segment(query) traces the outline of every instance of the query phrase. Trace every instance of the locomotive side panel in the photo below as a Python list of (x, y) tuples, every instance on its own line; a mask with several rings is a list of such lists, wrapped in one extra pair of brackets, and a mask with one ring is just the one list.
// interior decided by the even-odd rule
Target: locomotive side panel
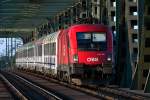
[(67, 79), (70, 75), (69, 71), (69, 67), (70, 61), (69, 62), (70, 58), (69, 60), (69, 54), (68, 47), (69, 49), (68, 39), (68, 35), (67, 37), (68, 30), (64, 30), (59, 36), (58, 41), (58, 76), (62, 79)]

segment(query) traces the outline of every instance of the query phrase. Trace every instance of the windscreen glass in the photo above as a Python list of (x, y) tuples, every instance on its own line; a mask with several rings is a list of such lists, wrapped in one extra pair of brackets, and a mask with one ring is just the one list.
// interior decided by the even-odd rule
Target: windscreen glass
[(106, 39), (106, 33), (102, 32), (77, 32), (77, 46), (79, 50), (93, 50), (102, 51), (106, 50), (107, 46)]

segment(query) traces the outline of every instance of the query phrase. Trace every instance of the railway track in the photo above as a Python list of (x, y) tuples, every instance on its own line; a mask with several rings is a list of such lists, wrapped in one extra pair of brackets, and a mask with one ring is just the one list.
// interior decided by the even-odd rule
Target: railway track
[[(81, 87), (73, 85), (69, 85), (63, 82), (59, 82), (58, 80), (52, 79), (48, 77), (41, 75), (29, 72), (26, 72), (22, 71), (22, 73), (18, 73), (18, 72), (16, 73), (21, 75), (26, 74), (29, 76), (24, 75), (27, 77), (25, 78), (34, 77), (33, 79), (37, 77), (40, 78), (38, 79), (39, 81), (41, 77), (43, 80), (44, 78), (46, 82), (47, 79), (50, 84), (50, 81), (52, 81), (56, 83), (60, 84), (73, 89), (79, 91), (92, 95), (96, 97), (98, 97), (102, 99), (111, 100), (130, 100), (128, 99), (133, 100), (149, 100), (150, 98), (150, 97), (144, 95), (140, 95), (132, 92), (126, 91), (124, 91), (118, 88), (110, 87), (95, 87), (91, 88)], [(32, 81), (32, 78), (31, 79)]]
[(21, 100), (19, 99), (24, 100), (28, 100), (13, 86), (0, 72), (0, 100)]
[(19, 76), (15, 74), (8, 72), (3, 72), (2, 74), (9, 80), (11, 84), (17, 88), (20, 92), (21, 93), (26, 97), (26, 100), (63, 100), (63, 98), (61, 98), (44, 89), (34, 84)]
[[(7, 78), (11, 81), (13, 85), (18, 84), (16, 88), (22, 93), (29, 99), (36, 100), (43, 100), (50, 99), (50, 100), (52, 99), (45, 95), (47, 94), (43, 92), (39, 92), (41, 91), (40, 88), (45, 91), (49, 92), (58, 97), (59, 98), (55, 98), (53, 99), (62, 100), (100, 100), (101, 98), (96, 97), (92, 95), (90, 95), (86, 93), (79, 91), (73, 89), (54, 82), (51, 82), (45, 79), (37, 77), (38, 76), (31, 75), (26, 73), (14, 72), (16, 73), (8, 72), (4, 72), (5, 76), (9, 76)], [(40, 87), (38, 88), (36, 89), (37, 86), (38, 87)], [(31, 82), (30, 83), (30, 84), (27, 83)], [(35, 87), (34, 85), (36, 85), (36, 87)], [(28, 84), (27, 86), (25, 85)], [(23, 87), (22, 85), (23, 83)], [(31, 84), (35, 84), (33, 85)], [(10, 76), (12, 77), (9, 77)], [(36, 97), (33, 97), (34, 96)]]

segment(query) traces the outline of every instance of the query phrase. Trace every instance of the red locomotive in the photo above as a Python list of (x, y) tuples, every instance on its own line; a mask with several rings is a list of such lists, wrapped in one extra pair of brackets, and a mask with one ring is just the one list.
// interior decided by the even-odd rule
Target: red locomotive
[(104, 75), (109, 75), (112, 73), (113, 49), (112, 34), (109, 28), (103, 25), (75, 25), (65, 30), (63, 30), (62, 34), (61, 32), (58, 38), (58, 75), (59, 75), (61, 79), (66, 77), (66, 78), (70, 76), (70, 78), (74, 81), (81, 82), (79, 83), (86, 81), (87, 83), (88, 79), (91, 83), (91, 79), (97, 82), (99, 82), (96, 80), (100, 80), (102, 79)]
[[(42, 70), (37, 70), (46, 73), (51, 74), (54, 76), (58, 77), (58, 79), (62, 80), (66, 80), (70, 82), (73, 82), (79, 85), (84, 84), (99, 84), (104, 80), (109, 80), (108, 76), (111, 76), (112, 72), (113, 60), (113, 37), (111, 31), (108, 27), (104, 25), (94, 24), (81, 24), (77, 25), (74, 25), (66, 29), (50, 34), (47, 36), (39, 40), (42, 40), (40, 52), (36, 48), (40, 47), (36, 42), (32, 44), (34, 55), (31, 57), (30, 55), (31, 60), (33, 58), (32, 62), (30, 61), (31, 62), (25, 61), (29, 64), (30, 63), (32, 63), (27, 67), (34, 70), (40, 69)], [(21, 61), (18, 61), (18, 60), (20, 56), (19, 55), (17, 59), (16, 57), (16, 64), (17, 66), (21, 66)], [(21, 67), (26, 68), (28, 68), (24, 66), (23, 66)], [(22, 58), (26, 59), (27, 58), (21, 57)], [(40, 61), (37, 59), (41, 59)], [(40, 53), (42, 54), (37, 54)], [(26, 60), (21, 60), (24, 61)], [(38, 64), (40, 63), (41, 65)]]

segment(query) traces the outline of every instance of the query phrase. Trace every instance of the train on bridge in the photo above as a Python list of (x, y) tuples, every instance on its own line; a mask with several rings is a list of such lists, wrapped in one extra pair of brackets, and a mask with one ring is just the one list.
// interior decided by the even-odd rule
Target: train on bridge
[(20, 48), (17, 49), (16, 54), (16, 67), (20, 69), (32, 70), (46, 74), (47, 74), (54, 77), (59, 79), (60, 80), (67, 80), (65, 81), (76, 83), (77, 85), (88, 84), (95, 84), (97, 85), (102, 83), (109, 82), (111, 78), (110, 77), (112, 74), (112, 70), (114, 61), (113, 56), (113, 38), (111, 30), (107, 26), (98, 24), (77, 24), (79, 25), (75, 25), (68, 27), (70, 28), (60, 30), (56, 32), (50, 34), (46, 36), (42, 37), (35, 41), (33, 41), (24, 45)]

